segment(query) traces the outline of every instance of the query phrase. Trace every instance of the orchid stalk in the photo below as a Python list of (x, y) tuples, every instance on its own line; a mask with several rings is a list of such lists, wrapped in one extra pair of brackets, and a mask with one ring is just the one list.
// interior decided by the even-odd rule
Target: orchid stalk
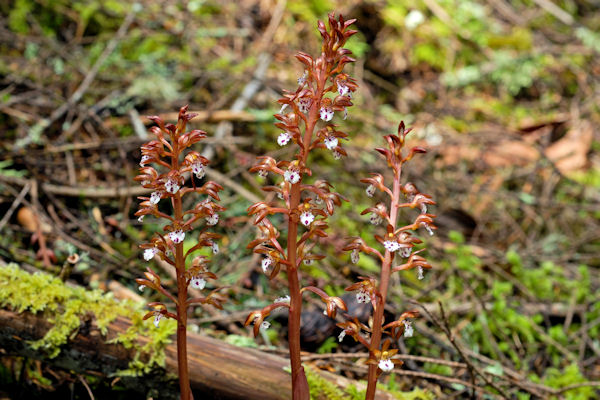
[[(201, 255), (195, 256), (187, 267), (186, 261), (197, 251), (208, 246), (215, 255), (219, 250), (217, 240), (221, 237), (207, 228), (218, 224), (219, 213), (225, 209), (214, 201), (220, 201), (218, 192), (224, 189), (218, 184), (210, 180), (199, 187), (197, 183), (205, 177), (205, 167), (210, 161), (189, 148), (206, 137), (206, 132), (199, 130), (186, 131), (186, 124), (197, 114), (189, 113), (187, 106), (180, 108), (177, 125), (167, 124), (158, 116), (147, 117), (157, 124), (150, 129), (157, 138), (145, 144), (141, 148), (140, 174), (134, 179), (152, 191), (149, 197), (138, 197), (142, 201), (136, 215), (141, 223), (145, 217), (153, 217), (167, 221), (162, 232), (155, 233), (150, 242), (139, 246), (144, 250), (143, 257), (147, 262), (157, 257), (176, 269), (177, 291), (173, 295), (163, 284), (159, 275), (148, 267), (144, 278), (135, 279), (142, 291), (146, 286), (164, 295), (175, 307), (175, 312), (169, 311), (169, 307), (163, 302), (152, 302), (147, 304), (152, 310), (145, 315), (144, 319), (154, 318), (153, 323), (158, 327), (162, 318), (171, 318), (177, 320), (177, 355), (181, 400), (193, 399), (189, 381), (186, 338), (188, 309), (194, 304), (209, 304), (221, 308), (222, 299), (218, 294), (219, 288), (213, 290), (203, 297), (189, 298), (188, 290), (189, 286), (199, 290), (205, 289), (207, 279), (217, 279), (216, 275), (208, 270), (208, 257)], [(203, 225), (197, 237), (196, 243), (185, 252), (183, 241), (199, 223)], [(192, 209), (184, 210), (182, 200), (184, 196), (192, 193), (206, 197), (201, 201), (197, 202)], [(167, 214), (158, 208), (166, 199), (173, 214)], [(190, 185), (186, 186), (186, 178), (189, 174)]]

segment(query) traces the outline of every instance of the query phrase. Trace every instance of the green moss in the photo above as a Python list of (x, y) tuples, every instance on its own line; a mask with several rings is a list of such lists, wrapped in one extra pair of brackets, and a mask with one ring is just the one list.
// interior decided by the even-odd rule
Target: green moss
[[(77, 334), (82, 319), (93, 317), (102, 334), (106, 334), (109, 324), (119, 316), (129, 317), (132, 322), (131, 328), (110, 342), (123, 344), (126, 348), (136, 348), (135, 356), (127, 371), (122, 371), (123, 374), (133, 374), (144, 373), (158, 366), (162, 368), (165, 364), (165, 355), (164, 350), (176, 328), (176, 323), (172, 320), (163, 321), (157, 330), (152, 326), (151, 322), (142, 320), (140, 306), (128, 301), (116, 301), (110, 293), (106, 294), (98, 290), (90, 291), (80, 287), (71, 287), (52, 275), (41, 273), (30, 274), (22, 270), (14, 263), (0, 268), (0, 306), (21, 312), (42, 313), (53, 325), (43, 338), (30, 342), (31, 348), (44, 351), (50, 359), (60, 355), (61, 347)], [(141, 336), (149, 339), (146, 344), (140, 345), (137, 340)]]
[[(310, 390), (310, 394), (311, 400), (360, 400), (364, 399), (366, 390), (357, 388), (353, 385), (343, 389), (339, 387), (334, 383), (325, 379), (310, 367), (305, 366), (306, 375)], [(433, 400), (434, 398), (432, 394), (419, 388), (416, 388), (409, 392), (399, 391), (395, 382), (393, 373), (387, 384), (378, 383), (377, 391), (385, 391), (393, 395), (394, 398), (402, 400)]]

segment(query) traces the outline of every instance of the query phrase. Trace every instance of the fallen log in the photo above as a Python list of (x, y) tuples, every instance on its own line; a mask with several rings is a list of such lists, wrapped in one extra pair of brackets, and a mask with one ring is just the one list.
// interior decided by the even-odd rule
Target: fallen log
[[(197, 398), (282, 400), (289, 398), (291, 387), (289, 374), (283, 369), (290, 364), (286, 359), (254, 349), (237, 347), (215, 339), (191, 333), (188, 336), (188, 345), (190, 377), (193, 390), (198, 392)], [(108, 376), (127, 369), (134, 356), (135, 350), (126, 348), (121, 344), (110, 344), (106, 342), (126, 332), (132, 322), (124, 317), (118, 317), (109, 325), (107, 335), (102, 335), (99, 329), (90, 321), (84, 321), (78, 332), (61, 350), (58, 356), (51, 359), (45, 356), (44, 352), (32, 349), (29, 342), (41, 339), (50, 329), (52, 324), (41, 315), (27, 312), (20, 313), (0, 308), (0, 346), (6, 353), (45, 360), (56, 366), (81, 373), (98, 372)], [(177, 369), (177, 355), (175, 343), (166, 346), (166, 371), (176, 375)], [(170, 389), (162, 382), (153, 382), (159, 385), (153, 385), (152, 380), (143, 379), (136, 385), (129, 381), (128, 386), (144, 391), (153, 387), (158, 386), (163, 394)], [(145, 338), (138, 338), (144, 344)]]
[[(174, 336), (166, 346), (159, 346), (160, 357), (151, 360), (155, 355), (141, 350), (146, 345), (156, 343), (157, 339), (139, 333), (140, 311), (132, 308), (123, 308), (123, 304), (110, 297), (87, 291), (80, 287), (71, 287), (46, 274), (29, 274), (14, 266), (0, 267), (0, 347), (2, 354), (29, 357), (78, 373), (116, 377), (128, 388), (147, 394), (157, 392), (160, 399), (177, 398), (177, 354)], [(252, 348), (238, 347), (210, 337), (188, 332), (188, 359), (191, 385), (197, 399), (212, 399), (281, 400), (290, 398), (291, 384), (288, 359)], [(48, 342), (49, 333), (66, 320), (73, 317), (74, 304), (88, 304), (89, 309), (80, 310), (70, 328), (62, 330), (62, 339), (52, 340), (49, 346), (41, 347), (34, 343), (42, 339)], [(364, 385), (333, 374), (309, 369), (309, 373), (342, 389), (352, 385), (362, 390)], [(107, 311), (116, 315), (103, 325), (102, 320)], [(161, 343), (173, 332), (161, 323), (165, 336)], [(392, 399), (391, 395), (380, 391), (377, 399)], [(154, 363), (158, 359), (163, 360), (164, 368)], [(145, 370), (139, 368), (140, 364), (152, 367)], [(131, 326), (137, 329), (131, 338)], [(132, 369), (132, 361), (138, 362), (137, 367)], [(53, 306), (41, 307), (40, 302)], [(148, 320), (142, 326), (152, 325)], [(161, 332), (154, 328), (150, 332)], [(317, 396), (319, 400), (328, 398)]]

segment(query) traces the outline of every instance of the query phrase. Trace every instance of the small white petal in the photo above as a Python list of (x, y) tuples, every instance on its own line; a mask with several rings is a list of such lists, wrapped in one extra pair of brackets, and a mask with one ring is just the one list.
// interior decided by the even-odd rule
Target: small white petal
[(158, 313), (155, 316), (154, 320), (154, 324), (156, 328), (158, 328), (160, 320), (162, 319), (162, 314)]
[(180, 187), (174, 180), (170, 179), (165, 183), (165, 187), (166, 191), (172, 194), (174, 194), (178, 191)]
[(327, 136), (324, 140), (325, 146), (326, 144), (327, 149), (331, 150), (335, 149), (338, 145), (338, 139), (334, 136)]
[(300, 217), (300, 220), (304, 226), (308, 226), (311, 225), (315, 218), (313, 214), (307, 211), (303, 213), (302, 213)]
[(299, 111), (304, 113), (308, 112), (312, 103), (312, 100), (309, 98), (301, 98), (298, 103)]
[(261, 266), (264, 273), (266, 273), (268, 269), (271, 265), (273, 261), (274, 260), (270, 257), (265, 257), (261, 262)]
[(288, 106), (288, 104), (283, 104), (279, 112), (279, 114), (282, 114), (284, 111)]
[(284, 146), (285, 145), (290, 141), (291, 137), (289, 133), (285, 132), (282, 132), (278, 137), (277, 142), (280, 146)]
[(371, 184), (371, 185), (368, 186), (366, 190), (366, 193), (368, 197), (373, 197), (375, 193), (376, 188), (375, 187), (375, 186)]
[(323, 121), (327, 122), (331, 120), (332, 119), (334, 115), (334, 111), (330, 108), (328, 108), (324, 107), (320, 109), (320, 117)]
[(424, 270), (422, 266), (419, 266), (418, 269), (418, 276), (417, 276), (419, 280), (425, 279), (424, 278)]
[(390, 372), (394, 367), (394, 363), (389, 359), (383, 359), (379, 361), (378, 365), (381, 370), (385, 372)]
[(379, 215), (375, 214), (371, 214), (370, 219), (370, 223), (374, 225), (379, 225), (382, 221), (381, 217)]
[(370, 297), (368, 293), (366, 291), (360, 290), (356, 295), (356, 300), (359, 304), (362, 303), (369, 303), (370, 301)]
[(147, 155), (143, 155), (139, 163), (140, 167), (143, 167), (150, 159), (151, 158)]
[(260, 329), (263, 330), (267, 330), (270, 326), (271, 325), (270, 322), (266, 321), (263, 321), (260, 326)]
[(346, 336), (346, 332), (344, 329), (338, 336), (338, 342), (342, 342), (345, 336)]
[(150, 197), (150, 202), (153, 204), (158, 204), (162, 196), (162, 193), (159, 191), (155, 191), (154, 193), (153, 191)]
[(219, 219), (219, 215), (217, 213), (209, 215), (205, 218), (207, 225), (212, 226), (216, 225), (218, 223)]
[(341, 159), (342, 155), (340, 152), (334, 150), (333, 152), (333, 156), (335, 160), (337, 160)]
[(213, 242), (211, 246), (213, 254), (215, 254), (215, 255), (219, 253), (219, 247), (218, 243)]
[(284, 174), (284, 179), (289, 182), (293, 184), (297, 183), (300, 179), (300, 174), (295, 170), (290, 170), (288, 169)]
[(204, 165), (200, 162), (197, 162), (192, 165), (192, 171), (198, 179), (202, 179), (205, 175)]
[(204, 289), (204, 288), (206, 284), (206, 280), (205, 280), (201, 277), (195, 277), (191, 279), (190, 283), (193, 288), (201, 290)]
[(384, 246), (388, 251), (393, 252), (397, 251), (400, 247), (399, 243), (395, 241), (389, 240), (385, 241), (384, 242)]
[(349, 89), (347, 86), (342, 83), (339, 83), (338, 86), (338, 93), (342, 96), (346, 95), (348, 93)]
[(258, 171), (258, 175), (263, 178), (266, 178), (268, 175), (268, 171), (263, 169), (262, 169)]
[(413, 329), (411, 321), (407, 320), (403, 320), (404, 327), (404, 336), (407, 337), (412, 337), (414, 333), (414, 329)]
[(169, 238), (174, 242), (172, 243), (178, 244), (184, 241), (185, 237), (185, 233), (181, 230), (177, 230), (169, 233)]
[(146, 286), (144, 285), (140, 285), (138, 288), (139, 291), (142, 292), (144, 291), (142, 290), (144, 290)]
[(152, 259), (158, 252), (158, 249), (154, 247), (154, 248), (145, 249), (144, 252), (143, 256), (146, 261), (148, 261)]
[(360, 253), (358, 249), (354, 249), (351, 254), (351, 261), (353, 264), (357, 264), (359, 262), (360, 258)]
[(138, 217), (138, 222), (142, 223), (144, 219), (145, 215), (142, 215)]

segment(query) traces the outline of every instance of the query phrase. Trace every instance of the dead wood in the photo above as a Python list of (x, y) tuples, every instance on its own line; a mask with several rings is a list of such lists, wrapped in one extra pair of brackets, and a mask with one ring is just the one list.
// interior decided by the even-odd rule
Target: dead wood
[[(287, 359), (255, 349), (237, 347), (215, 339), (188, 332), (188, 351), (191, 386), (196, 393), (196, 398), (281, 400), (290, 398), (291, 384), (289, 373), (285, 371), (290, 364)], [(127, 368), (135, 353), (134, 349), (126, 349), (123, 345), (106, 343), (128, 329), (131, 323), (127, 318), (119, 317), (109, 325), (107, 336), (103, 336), (92, 320), (83, 321), (76, 335), (70, 339), (68, 344), (62, 347), (59, 356), (49, 360), (42, 351), (31, 349), (29, 341), (41, 339), (53, 325), (41, 315), (27, 312), (20, 313), (0, 308), (0, 347), (5, 354), (23, 356), (42, 360), (58, 367), (81, 373), (112, 375)], [(145, 376), (127, 382), (127, 386), (142, 391), (147, 391), (152, 388), (159, 389), (162, 396), (167, 397), (166, 392), (176, 395), (176, 386), (174, 382), (170, 385), (164, 371), (154, 371), (149, 378)], [(177, 375), (176, 346), (174, 342), (166, 347), (166, 373)], [(360, 389), (361, 385), (340, 376), (320, 372), (321, 377), (343, 388), (353, 384)], [(390, 395), (382, 392), (378, 394), (378, 399), (391, 399)], [(148, 339), (140, 337), (139, 342), (143, 345)]]

